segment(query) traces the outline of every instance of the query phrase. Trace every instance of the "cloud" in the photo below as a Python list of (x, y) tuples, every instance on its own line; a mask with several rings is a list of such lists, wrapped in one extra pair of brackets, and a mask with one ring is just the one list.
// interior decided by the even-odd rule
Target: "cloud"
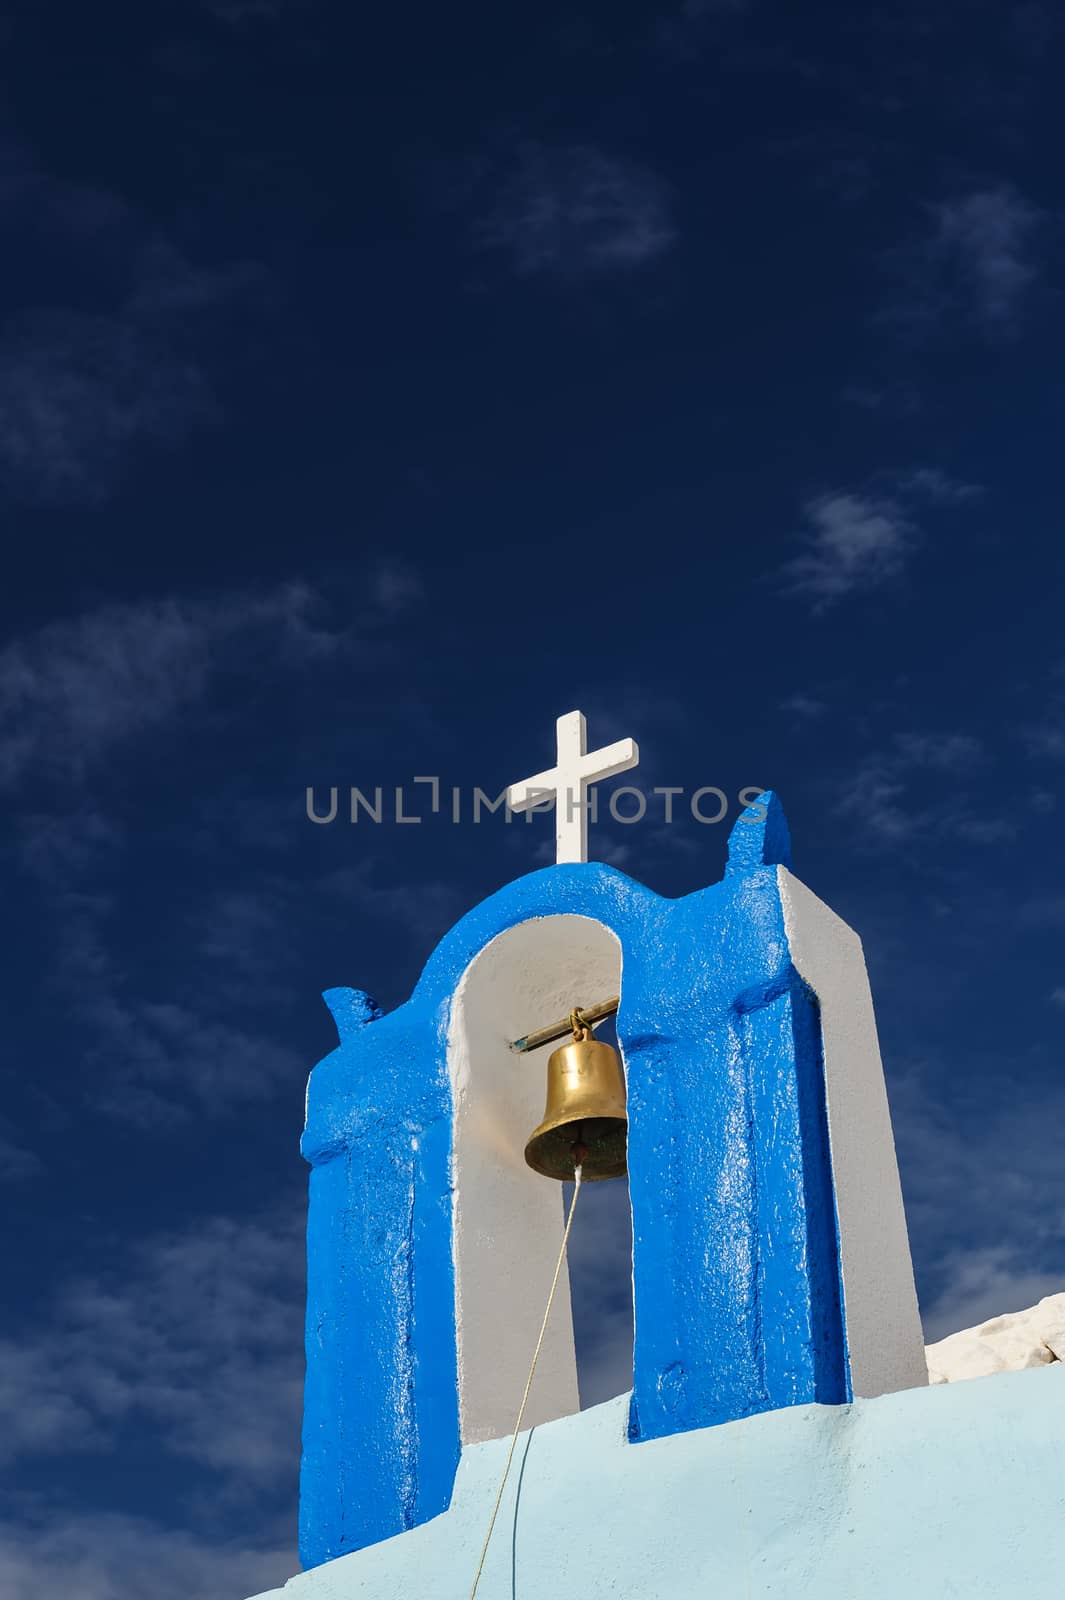
[(0, 1125), (0, 1183), (17, 1183), (39, 1176), (44, 1169), (39, 1157), (33, 1152), (26, 1148)]
[(1056, 760), (1065, 759), (1065, 713), (1053, 713), (1042, 722), (1031, 724), (1024, 730), (1022, 736), (1029, 755)]
[[(150, 236), (120, 198), (92, 186), (73, 184), (44, 172), (23, 145), (0, 141), (0, 228), (24, 250), (27, 238), (50, 264), (49, 281), (69, 273), (69, 288), (42, 304), (34, 279), (16, 277), (6, 300), (11, 309), (0, 330), (0, 489), (26, 503), (60, 506), (100, 503), (116, 489), (129, 463), (143, 446), (173, 448), (196, 430), (216, 424), (223, 413), (212, 372), (221, 363), (228, 327), (237, 311), (260, 310), (266, 302), (267, 274), (252, 262), (209, 267), (192, 265), (164, 236)], [(85, 281), (89, 281), (97, 304), (86, 307)]]
[(967, 504), (982, 497), (984, 493), (983, 486), (955, 479), (940, 469), (924, 467), (912, 470), (898, 476), (896, 481), (899, 490), (914, 495), (935, 505), (954, 506)]
[(892, 413), (902, 415), (911, 415), (921, 410), (923, 402), (919, 391), (912, 386), (896, 381), (882, 381), (874, 383), (849, 383), (843, 388), (842, 397), (846, 403), (867, 411)]
[[(110, 1511), (74, 1513), (34, 1496), (19, 1521), (0, 1525), (0, 1592), (15, 1600), (140, 1600), (217, 1600), (278, 1586), (299, 1568), (293, 1539), (287, 1531), (294, 1514), (302, 1361), (302, 1207), (246, 1224), (215, 1217), (188, 1233), (157, 1237), (103, 1274), (77, 1278), (58, 1289), (50, 1318), (37, 1319), (35, 1336), (0, 1343), (0, 1397), (6, 1420), (0, 1454), (9, 1465), (119, 1451), (124, 1427), (131, 1422), (167, 1456), (190, 1462), (211, 1480), (211, 1497), (199, 1507), (175, 1504), (174, 1519), (192, 1522), (192, 1527), (166, 1526)], [(218, 1506), (241, 1506), (241, 1520), (249, 1530), (242, 1541), (218, 1537)], [(271, 1503), (290, 1502), (292, 1510), (279, 1516)]]
[(1065, 930), (1065, 894), (1051, 894), (1038, 895), (1022, 903), (1018, 910), (1017, 916), (1018, 924), (1023, 928), (1037, 929), (1048, 928)]
[(1019, 1240), (1010, 1246), (962, 1249), (952, 1253), (941, 1264), (943, 1279), (941, 1287), (923, 1315), (926, 1343), (931, 1343), (950, 1334), (979, 1324), (995, 1316), (1028, 1309), (1044, 1297), (1065, 1291), (1065, 1264), (1044, 1270), (1033, 1268)]
[[(357, 862), (330, 870), (317, 880), (317, 890), (342, 904), (348, 913), (357, 905), (361, 917), (369, 923), (389, 921), (417, 936), (420, 944), (430, 948), (454, 923), (468, 906), (464, 893), (454, 880), (445, 878), (423, 880), (415, 885), (403, 885), (392, 880), (385, 883), (374, 882), (374, 862), (365, 856)], [(428, 809), (429, 792), (426, 788), (419, 803)], [(342, 808), (345, 803), (346, 791), (341, 790), (339, 798)], [(407, 806), (412, 812), (415, 808), (408, 799)]]
[[(131, 953), (116, 945), (107, 924), (114, 909), (108, 900), (68, 890), (58, 904), (53, 983), (80, 1031), (85, 1101), (94, 1111), (154, 1135), (167, 1135), (196, 1119), (221, 1120), (240, 1109), (283, 1096), (297, 1117), (301, 1112), (309, 1062), (304, 1054), (279, 1042), (270, 1025), (277, 1016), (276, 997), (285, 995), (284, 967), (291, 964), (290, 934), (309, 889), (306, 878), (259, 874), (254, 887), (221, 887), (190, 909), (181, 941), (187, 962), (180, 994), (157, 993), (130, 978)], [(462, 890), (453, 882), (429, 880), (414, 887), (375, 883), (372, 858), (323, 873), (311, 885), (326, 911), (391, 925), (433, 944), (466, 908)], [(149, 971), (158, 971), (160, 943), (149, 946)]]
[(930, 248), (933, 261), (948, 273), (953, 271), (969, 293), (972, 314), (988, 332), (1001, 332), (1015, 327), (1025, 296), (1038, 275), (1031, 253), (1031, 239), (1040, 216), (1011, 185), (976, 192), (942, 203), (934, 212), (935, 229)]
[(295, 1052), (276, 1043), (266, 1032), (249, 1030), (170, 999), (126, 1001), (105, 987), (83, 994), (77, 1013), (92, 1030), (91, 1044), (87, 1040), (83, 1058), (93, 1083), (96, 1109), (146, 1129), (167, 1129), (187, 1120), (194, 1108), (207, 1116), (227, 1114), (235, 1106), (268, 1099), (287, 1084), (295, 1100), (302, 1096), (308, 1063)]
[(145, 323), (160, 322), (168, 323), (192, 313), (222, 312), (228, 315), (235, 300), (270, 296), (269, 281), (262, 266), (251, 262), (227, 263), (217, 267), (197, 266), (187, 260), (165, 237), (157, 236), (144, 245), (137, 254), (128, 304), (130, 312)]
[(515, 169), (503, 183), (493, 210), (477, 231), (480, 245), (503, 251), (519, 276), (590, 277), (631, 271), (648, 265), (670, 249), (676, 239), (664, 186), (650, 170), (587, 145), (555, 147), (530, 142), (521, 149)]
[(652, 31), (653, 42), (658, 51), (668, 58), (681, 62), (691, 61), (697, 58), (709, 39), (718, 37), (716, 30), (731, 19), (739, 19), (754, 8), (754, 0), (682, 0), (675, 10), (656, 19)]
[(293, 4), (295, 0), (202, 0), (204, 9), (221, 21), (231, 26), (240, 26), (278, 19), (287, 5)]
[(36, 635), (9, 645), (0, 656), (0, 779), (11, 785), (40, 762), (78, 772), (130, 736), (170, 716), (178, 707), (201, 694), (208, 675), (209, 643), (220, 627), (215, 618), (172, 600), (154, 604), (109, 606), (66, 622), (49, 624)]
[(8, 1600), (147, 1600), (229, 1600), (279, 1587), (300, 1568), (294, 1542), (276, 1537), (260, 1546), (248, 1541), (219, 1542), (144, 1519), (118, 1514), (73, 1513), (51, 1510), (43, 1516), (39, 1508), (24, 1522), (0, 1524), (0, 1590)]
[(424, 598), (424, 587), (420, 576), (412, 567), (398, 560), (389, 559), (382, 562), (373, 574), (371, 588), (374, 605), (384, 618), (390, 618), (407, 611)]
[[(304, 583), (288, 583), (263, 592), (235, 592), (202, 602), (167, 598), (132, 604), (112, 604), (45, 627), (8, 645), (0, 654), (0, 786), (16, 785), (40, 768), (79, 777), (137, 735), (160, 726), (203, 696), (210, 680), (242, 651), (252, 657), (256, 646), (268, 642), (270, 656), (290, 665), (328, 655), (357, 642), (358, 627), (382, 620), (379, 610), (331, 629), (318, 596)], [(389, 601), (389, 615), (398, 609), (394, 599)]]
[[(223, 867), (209, 885), (214, 918), (206, 934), (195, 902), (185, 902), (186, 933), (204, 970), (197, 982), (187, 964), (170, 988), (157, 973), (173, 971), (172, 942), (180, 934), (166, 918), (132, 949), (122, 942), (124, 899), (156, 871), (152, 831), (131, 837), (99, 797), (108, 791), (120, 759), (136, 777), (132, 759), (151, 736), (150, 761), (182, 759), (184, 751), (164, 736), (174, 727), (187, 738), (193, 709), (228, 728), (229, 693), (269, 680), (276, 688), (325, 662), (372, 667), (392, 648), (388, 633), (419, 599), (418, 574), (392, 563), (366, 569), (361, 604), (334, 619), (311, 589), (299, 582), (190, 600), (168, 598), (101, 607), (14, 640), (0, 655), (0, 781), (25, 807), (8, 837), (8, 854), (31, 879), (35, 902), (48, 919), (45, 989), (81, 1031), (84, 1093), (93, 1110), (155, 1132), (182, 1125), (194, 1113), (213, 1118), (284, 1092), (301, 1099), (307, 1063), (277, 1040), (267, 1016), (273, 1000), (269, 974), (297, 912), (298, 886), (279, 875), (234, 892)], [(0, 1165), (9, 1177), (32, 1175), (30, 1154), (14, 1144), (0, 1152)], [(170, 832), (166, 846), (173, 868), (183, 850), (204, 848), (194, 827)], [(240, 817), (242, 843), (255, 823), (253, 804)], [(42, 795), (55, 795), (55, 811), (41, 810)], [(380, 900), (392, 911), (395, 892), (380, 890)], [(152, 982), (133, 979), (146, 960)], [(246, 948), (255, 933), (253, 971)], [(420, 892), (420, 916), (432, 912)]]
[(77, 810), (59, 815), (29, 812), (19, 819), (16, 834), (18, 853), (22, 863), (40, 883), (61, 890), (68, 885), (72, 877), (103, 860), (113, 862), (122, 845), (122, 837), (116, 825), (91, 804), (83, 803)]
[(1005, 183), (963, 193), (927, 208), (929, 224), (923, 240), (892, 253), (888, 261), (901, 278), (905, 293), (888, 311), (890, 319), (922, 337), (960, 320), (993, 341), (1018, 332), (1026, 304), (1039, 275), (1033, 244), (1044, 217), (1013, 185)]
[(87, 255), (96, 260), (114, 250), (128, 248), (135, 229), (129, 207), (115, 194), (85, 182), (72, 182), (43, 172), (24, 141), (7, 133), (0, 133), (0, 230), (12, 240), (30, 233), (54, 246), (76, 246), (83, 260)]
[[(294, 1110), (301, 1104), (308, 1063), (300, 1053), (278, 1042), (271, 1025), (274, 984), (300, 895), (293, 884), (283, 894), (270, 884), (256, 891), (216, 892), (190, 911), (180, 943), (186, 959), (177, 993), (158, 990), (158, 969), (171, 970), (168, 941), (175, 931), (165, 926), (132, 949), (122, 941), (118, 896), (91, 887), (102, 874), (112, 881), (109, 855), (67, 868), (64, 857), (57, 875), (40, 879), (53, 930), (50, 940), (51, 967), (45, 982), (79, 1032), (81, 1102), (92, 1110), (152, 1134), (168, 1133), (187, 1125), (191, 1117), (214, 1120), (286, 1093)], [(130, 974), (145, 958), (152, 980), (134, 982)]]
[(203, 368), (130, 319), (51, 310), (26, 316), (8, 328), (0, 341), (0, 483), (19, 499), (56, 505), (101, 501), (113, 488), (132, 448), (145, 443), (173, 446), (195, 429), (216, 422), (220, 412)]
[(0, 1389), (6, 1421), (0, 1454), (11, 1465), (32, 1458), (109, 1452), (120, 1448), (121, 1429), (132, 1420), (163, 1452), (215, 1475), (214, 1494), (245, 1503), (294, 1487), (302, 1390), (303, 1206), (247, 1223), (220, 1216), (199, 1222), (194, 1230), (157, 1237), (99, 1274), (76, 1277), (58, 1289), (50, 1312), (37, 1321), (37, 1334), (0, 1342)]
[[(41, 979), (54, 1005), (80, 1029), (84, 1101), (94, 1110), (154, 1133), (182, 1126), (194, 1114), (214, 1118), (284, 1093), (300, 1102), (308, 1063), (278, 1040), (272, 976), (306, 888), (281, 873), (259, 874), (255, 886), (234, 885), (224, 844), (214, 851), (195, 822), (167, 826), (165, 871), (181, 870), (183, 857), (213, 852), (218, 866), (203, 902), (184, 896), (180, 927), (167, 917), (130, 947), (122, 937), (127, 899), (155, 877), (158, 834), (130, 835), (100, 796), (109, 793), (120, 760), (135, 781), (134, 756), (146, 754), (153, 773), (160, 761), (181, 762), (194, 710), (202, 727), (230, 727), (231, 695), (268, 682), (276, 693), (320, 665), (375, 668), (392, 648), (390, 633), (422, 595), (418, 573), (393, 561), (365, 569), (358, 604), (334, 618), (307, 585), (293, 583), (190, 600), (162, 599), (99, 608), (19, 638), (0, 653), (0, 782), (25, 806), (8, 838), (8, 855), (31, 880), (36, 908), (46, 916), (48, 966)], [(442, 887), (440, 908), (422, 887), (414, 897), (379, 888), (375, 902), (387, 914), (420, 922), (439, 916), (441, 933), (460, 908), (454, 885)], [(223, 797), (213, 796), (212, 825), (236, 828), (245, 846), (256, 825), (255, 794), (238, 784), (239, 823), (231, 823)], [(14, 1144), (0, 1149), (0, 1168), (10, 1177), (30, 1175), (30, 1154)], [(176, 939), (195, 964), (173, 966)], [(55, 794), (55, 811), (41, 810), (41, 796)]]
[(853, 818), (867, 841), (882, 846), (893, 846), (920, 837), (951, 835), (976, 843), (991, 844), (1015, 836), (1018, 824), (1011, 816), (976, 811), (967, 799), (966, 784), (986, 766), (986, 751), (979, 740), (964, 732), (930, 733), (898, 733), (879, 750), (866, 757), (848, 777), (834, 786), (836, 815)]
[(1057, 986), (1051, 993), (1049, 997), (1052, 1004), (1059, 1007), (1065, 1008), (1065, 986)]
[(806, 694), (800, 691), (793, 694), (780, 703), (780, 709), (789, 712), (805, 721), (815, 720), (824, 715), (828, 708), (826, 703)]
[(810, 500), (803, 510), (809, 528), (802, 537), (803, 550), (780, 570), (784, 586), (789, 592), (810, 598), (815, 612), (821, 613), (840, 600), (855, 593), (868, 592), (900, 576), (917, 539), (917, 529), (899, 502), (891, 499), (875, 499), (852, 493), (833, 491)]
[(940, 469), (928, 466), (881, 476), (888, 487), (881, 493), (830, 491), (813, 498), (803, 507), (807, 528), (800, 537), (801, 551), (779, 570), (783, 590), (810, 598), (815, 615), (823, 613), (845, 597), (871, 591), (899, 578), (921, 539), (915, 518), (914, 501), (941, 508), (958, 508), (981, 498), (983, 486), (955, 479)]
[[(998, 1314), (1025, 1309), (1044, 1295), (1065, 1289), (1065, 1252), (1061, 1225), (1065, 1217), (1065, 1177), (1055, 1143), (1046, 1133), (1065, 1117), (1065, 1094), (1041, 1065), (1035, 1074), (1022, 1063), (1002, 1062), (1000, 1073), (952, 1084), (936, 1062), (912, 1063), (890, 1083), (892, 1113), (908, 1222), (915, 1258), (922, 1263), (921, 1310), (927, 1343)], [(1003, 1098), (1002, 1083), (1014, 1084), (1018, 1091)]]
[[(1036, 763), (1048, 762), (1055, 765), (1065, 760), (1065, 693), (1062, 688), (1062, 681), (1065, 676), (1065, 663), (1054, 664), (1047, 676), (1046, 699), (1033, 720), (1021, 725), (1018, 731), (1018, 738), (1027, 756)], [(1054, 810), (1057, 794), (1047, 787), (1034, 790), (1032, 798), (1034, 806), (1046, 812)]]
[(964, 733), (930, 734), (903, 733), (895, 736), (896, 766), (935, 771), (954, 777), (961, 777), (972, 773), (980, 764), (983, 758), (983, 746), (975, 737)]

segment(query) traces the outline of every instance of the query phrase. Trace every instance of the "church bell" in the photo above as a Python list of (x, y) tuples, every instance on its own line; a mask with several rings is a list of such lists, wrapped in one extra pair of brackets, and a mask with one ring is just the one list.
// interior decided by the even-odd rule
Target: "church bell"
[(570, 1016), (573, 1038), (550, 1054), (547, 1069), (547, 1099), (544, 1117), (525, 1147), (525, 1162), (540, 1175), (561, 1180), (573, 1180), (575, 1165), (582, 1165), (582, 1182), (597, 1181), (625, 1175), (627, 1122), (624, 1080), (619, 1055), (609, 1044), (596, 1040), (591, 1028), (576, 1010)]

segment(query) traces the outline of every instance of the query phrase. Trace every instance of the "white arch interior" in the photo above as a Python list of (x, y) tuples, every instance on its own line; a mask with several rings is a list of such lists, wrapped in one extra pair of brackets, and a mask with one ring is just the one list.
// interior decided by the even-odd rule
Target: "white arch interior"
[[(465, 971), (452, 1000), (447, 1056), (454, 1103), (452, 1167), (453, 1238), (461, 1436), (463, 1444), (501, 1437), (513, 1428), (559, 1249), (564, 1224), (562, 1186), (534, 1173), (524, 1162), (524, 1144), (543, 1116), (549, 1048), (518, 1056), (509, 1042), (566, 1015), (573, 1006), (589, 1006), (621, 990), (621, 946), (615, 935), (596, 920), (573, 914), (532, 919), (500, 934), (482, 950)], [(576, 1412), (579, 1402), (568, 1277), (562, 1273), (525, 1418), (528, 1427)]]

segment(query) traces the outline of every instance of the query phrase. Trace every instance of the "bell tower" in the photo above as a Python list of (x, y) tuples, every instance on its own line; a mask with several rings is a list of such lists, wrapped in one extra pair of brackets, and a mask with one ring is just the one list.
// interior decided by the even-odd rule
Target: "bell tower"
[[(385, 1016), (359, 990), (326, 991), (340, 1043), (310, 1074), (303, 1151), (311, 1166), (308, 1235), (307, 1369), (300, 1516), (301, 1557), (307, 1568), (415, 1528), (447, 1510), (466, 1450), (509, 1434), (564, 1227), (561, 1184), (571, 1159), (627, 1165), (633, 1225), (634, 1354), (623, 1449), (797, 1405), (834, 1406), (927, 1383), (903, 1208), (868, 983), (859, 938), (791, 874), (788, 830), (777, 798), (766, 792), (734, 825), (724, 879), (678, 900), (665, 900), (615, 869), (585, 860), (586, 836), (559, 825), (559, 862), (504, 886), (469, 913), (437, 945), (409, 1001)], [(579, 1404), (568, 1289), (562, 1274), (525, 1420), (532, 1427), (573, 1416)], [(582, 786), (637, 759), (630, 741), (587, 755), (581, 718), (569, 756)], [(586, 1030), (596, 1008), (615, 1004), (624, 1080)], [(564, 764), (561, 719), (558, 767), (516, 787), (518, 804), (557, 784)], [(527, 1048), (533, 1035), (562, 1027), (555, 1052)]]

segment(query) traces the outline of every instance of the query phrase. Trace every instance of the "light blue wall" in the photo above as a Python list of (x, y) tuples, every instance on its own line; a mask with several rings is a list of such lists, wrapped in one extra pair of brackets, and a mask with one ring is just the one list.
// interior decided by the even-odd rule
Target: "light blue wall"
[(307, 1376), (301, 1485), (301, 1558), (308, 1567), (419, 1525), (448, 1506), (460, 1451), (451, 1230), (451, 1104), (445, 1048), (452, 997), (469, 963), (497, 934), (532, 918), (571, 913), (595, 918), (617, 935), (623, 951), (623, 993), (617, 1028), (627, 1067), (636, 1326), (630, 1435), (644, 1442), (782, 1406), (845, 1400), (849, 1392), (817, 1009), (790, 961), (775, 864), (789, 861), (788, 829), (777, 801), (768, 794), (734, 826), (725, 880), (677, 901), (665, 900), (615, 870), (596, 864), (554, 866), (509, 884), (461, 920), (434, 952), (410, 1001), (384, 1018), (356, 991), (328, 991), (342, 1043), (312, 1074), (303, 1151), (312, 1165), (308, 1235)]
[[(954, 1594), (969, 1600), (1059, 1600), (1065, 1581), (1065, 1363), (1039, 1369), (914, 1390), (837, 1407), (803, 1406), (635, 1446), (627, 1442), (627, 1397), (535, 1430), (520, 1441), (477, 1600), (529, 1600), (578, 1595), (584, 1600), (805, 1600), (939, 1600)], [(465, 1449), (449, 1512), (411, 1532), (296, 1578), (263, 1600), (449, 1600), (468, 1595), (508, 1445), (506, 1440)]]

